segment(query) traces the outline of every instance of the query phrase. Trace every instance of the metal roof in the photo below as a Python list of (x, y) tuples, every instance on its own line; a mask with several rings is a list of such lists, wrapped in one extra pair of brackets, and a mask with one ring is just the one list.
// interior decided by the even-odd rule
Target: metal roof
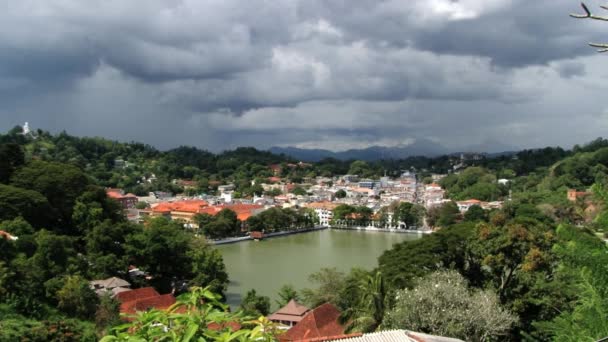
[(366, 334), (361, 336), (342, 339), (331, 341), (348, 342), (463, 342), (462, 340), (453, 338), (423, 334), (423, 333), (412, 332), (405, 330), (387, 330), (389, 331), (384, 331)]

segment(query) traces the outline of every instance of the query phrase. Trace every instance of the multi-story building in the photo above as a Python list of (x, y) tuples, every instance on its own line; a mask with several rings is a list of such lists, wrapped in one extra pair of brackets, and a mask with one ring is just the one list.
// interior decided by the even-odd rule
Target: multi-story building
[(304, 207), (314, 209), (315, 212), (319, 219), (319, 225), (325, 227), (330, 227), (331, 221), (333, 217), (333, 210), (340, 204), (329, 202), (314, 202), (312, 203), (308, 203), (304, 205)]
[(109, 189), (111, 188), (105, 190), (108, 197), (113, 199), (119, 202), (124, 209), (131, 209), (135, 207), (138, 202), (138, 197), (133, 194), (129, 193), (125, 195), (123, 189)]

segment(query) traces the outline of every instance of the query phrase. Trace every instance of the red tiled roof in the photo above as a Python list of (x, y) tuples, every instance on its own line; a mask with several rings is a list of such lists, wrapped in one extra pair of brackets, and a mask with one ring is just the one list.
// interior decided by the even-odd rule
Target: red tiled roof
[(201, 200), (185, 200), (187, 201), (166, 202), (160, 203), (153, 208), (152, 207), (152, 211), (157, 212), (165, 212), (176, 211), (196, 213), (202, 208), (208, 206), (208, 202)]
[(107, 191), (106, 193), (108, 197), (116, 199), (122, 198), (124, 196), (120, 193), (115, 191)]
[[(120, 312), (123, 314), (134, 314), (137, 312), (146, 311), (150, 309), (154, 309), (163, 310), (167, 309), (176, 302), (175, 297), (171, 294), (164, 295), (159, 295), (157, 296), (134, 300), (122, 303), (120, 307)], [(121, 293), (127, 293), (126, 291)], [(117, 296), (121, 294), (120, 292)]]
[(338, 321), (340, 313), (336, 307), (329, 303), (325, 303), (306, 314), (303, 319), (279, 338), (282, 342), (308, 340), (322, 337), (329, 338), (335, 336), (343, 335), (345, 329)]
[(5, 231), (1, 230), (0, 231), (0, 237), (1, 237), (7, 240), (16, 240), (16, 237)]
[(263, 208), (264, 207), (260, 205), (248, 204), (234, 204), (230, 205), (225, 205), (211, 206), (199, 209), (198, 213), (206, 213), (210, 215), (215, 215), (224, 209), (229, 209), (233, 211), (237, 214), (237, 218), (242, 221), (246, 220), (251, 216), (253, 216), (254, 212)]
[(119, 302), (124, 303), (132, 301), (137, 300), (153, 297), (157, 297), (161, 295), (153, 288), (151, 287), (142, 288), (131, 290), (133, 291), (122, 292), (116, 295), (115, 297)]

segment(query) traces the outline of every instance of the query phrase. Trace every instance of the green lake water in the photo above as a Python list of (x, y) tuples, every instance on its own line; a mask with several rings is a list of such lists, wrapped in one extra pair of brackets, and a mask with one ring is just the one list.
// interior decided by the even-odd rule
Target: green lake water
[(307, 276), (324, 267), (334, 267), (343, 271), (348, 271), (353, 267), (372, 269), (377, 266), (377, 258), (386, 250), (391, 248), (394, 244), (402, 241), (419, 239), (421, 235), (414, 234), (337, 230), (326, 229), (326, 230), (297, 234), (260, 241), (246, 241), (233, 244), (216, 246), (221, 252), (231, 281), (227, 293), (227, 301), (232, 307), (240, 304), (242, 296), (250, 289), (255, 289), (257, 293), (271, 298), (272, 308), (276, 309), (277, 292), (282, 285), (291, 284), (299, 290), (311, 286)]

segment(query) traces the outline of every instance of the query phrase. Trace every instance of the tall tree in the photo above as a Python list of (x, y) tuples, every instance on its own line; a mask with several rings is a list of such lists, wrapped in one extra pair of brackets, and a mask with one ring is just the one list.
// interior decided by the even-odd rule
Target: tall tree
[(473, 341), (487, 341), (499, 339), (507, 334), (517, 319), (514, 315), (500, 306), (497, 296), (489, 290), (468, 290), (465, 279), (455, 271), (439, 271), (420, 279), (413, 289), (398, 290), (395, 295), (395, 305), (386, 313), (382, 328), (387, 329), (399, 329), (405, 327), (412, 330), (443, 336), (448, 336)]
[(0, 164), (0, 183), (8, 183), (9, 179), (16, 169), (25, 163), (25, 160), (23, 152), (21, 148), (18, 144), (10, 143), (6, 144), (0, 144)]
[(59, 219), (58, 226), (64, 228), (64, 233), (71, 234), (75, 234), (72, 228), (72, 220), (73, 208), (77, 199), (86, 189), (89, 184), (89, 181), (84, 173), (75, 166), (53, 162), (33, 161), (16, 171), (11, 178), (11, 183), (15, 186), (36, 191), (40, 193), (46, 197), (53, 208), (57, 211)]
[(254, 316), (256, 317), (269, 315), (270, 311), (270, 301), (269, 297), (265, 296), (258, 295), (255, 289), (252, 289), (247, 292), (242, 301), (240, 308), (248, 315)]
[(279, 307), (282, 307), (286, 305), (290, 300), (301, 301), (300, 296), (297, 291), (293, 286), (294, 285), (286, 284), (281, 287), (278, 292), (279, 300), (276, 301)]

